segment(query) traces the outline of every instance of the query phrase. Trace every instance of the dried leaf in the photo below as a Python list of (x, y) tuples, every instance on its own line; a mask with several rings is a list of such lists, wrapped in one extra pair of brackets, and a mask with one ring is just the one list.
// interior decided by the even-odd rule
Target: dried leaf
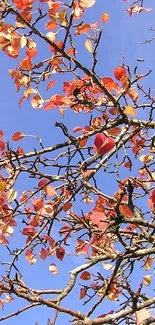
[(134, 107), (130, 106), (126, 105), (128, 106), (125, 106), (125, 108), (124, 113), (127, 114), (131, 115), (136, 116), (136, 109)]
[(17, 191), (13, 189), (9, 189), (8, 194), (8, 198), (7, 196), (9, 203), (12, 203), (17, 197)]
[(143, 284), (147, 286), (149, 286), (152, 280), (152, 276), (151, 275), (147, 275), (143, 277)]
[(85, 43), (85, 48), (89, 51), (87, 52), (93, 53), (93, 48), (92, 43), (90, 39), (87, 39)]
[(57, 275), (58, 273), (58, 269), (56, 265), (54, 264), (50, 264), (49, 266), (49, 270), (52, 274)]

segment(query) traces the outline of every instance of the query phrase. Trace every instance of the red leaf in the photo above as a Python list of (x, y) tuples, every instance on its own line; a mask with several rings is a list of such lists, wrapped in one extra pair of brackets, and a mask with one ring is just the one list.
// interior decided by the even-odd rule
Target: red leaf
[(91, 278), (91, 274), (87, 271), (86, 271), (82, 272), (82, 274), (80, 275), (80, 279), (85, 280), (90, 280)]
[(0, 235), (0, 244), (2, 244), (9, 245), (9, 241), (6, 239), (4, 235)]
[(132, 218), (134, 215), (134, 214), (129, 207), (123, 204), (122, 203), (119, 207), (119, 210), (121, 214), (125, 217), (131, 218), (130, 217)]
[(48, 255), (46, 250), (43, 248), (41, 248), (39, 254), (40, 258), (44, 260), (46, 259), (47, 255)]
[(0, 140), (0, 151), (4, 151), (5, 147), (5, 143), (4, 142)]
[(151, 212), (155, 212), (155, 189), (154, 189), (149, 197), (148, 202), (148, 204), (149, 208), (153, 211)]
[(107, 219), (104, 213), (102, 212), (93, 212), (90, 217), (91, 222), (95, 225), (98, 226), (99, 229), (103, 229), (107, 227), (107, 222), (103, 222)]
[(65, 249), (62, 247), (60, 247), (56, 249), (56, 255), (58, 259), (62, 261), (64, 257), (65, 253)]
[(25, 235), (29, 235), (27, 236), (31, 237), (35, 236), (36, 232), (36, 231), (33, 227), (29, 226), (27, 228), (26, 226), (23, 230), (23, 234)]
[(83, 128), (79, 126), (77, 126), (73, 129), (73, 133), (75, 133), (83, 130)]
[(44, 202), (42, 198), (37, 198), (39, 199), (34, 199), (32, 202), (33, 207), (34, 205), (34, 211), (38, 212), (38, 211), (42, 209), (44, 205)]
[(27, 261), (31, 264), (35, 264), (37, 260), (33, 253), (31, 249), (27, 249), (25, 253), (25, 257)]
[(106, 135), (98, 133), (97, 135), (96, 133), (94, 144), (94, 151), (99, 154), (102, 155), (103, 155), (110, 151), (115, 145), (115, 141), (111, 138), (106, 136)]
[(0, 138), (3, 138), (4, 136), (4, 134), (2, 130), (0, 130)]
[(114, 69), (114, 75), (117, 80), (121, 81), (126, 78), (126, 69), (122, 67), (118, 67)]
[(18, 141), (22, 139), (23, 139), (24, 135), (22, 132), (17, 132), (13, 134), (12, 139), (14, 141)]
[(68, 202), (64, 203), (63, 207), (63, 211), (65, 211), (65, 212), (71, 208), (72, 207), (72, 203)]
[(84, 288), (80, 288), (80, 295), (79, 299), (83, 299), (86, 295), (86, 289)]
[(38, 184), (38, 187), (41, 188), (47, 185), (49, 182), (47, 179), (41, 179)]

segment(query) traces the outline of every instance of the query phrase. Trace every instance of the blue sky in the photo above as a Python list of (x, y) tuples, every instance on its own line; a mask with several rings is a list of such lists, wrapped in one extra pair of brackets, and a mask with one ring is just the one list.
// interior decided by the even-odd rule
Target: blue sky
[[(99, 62), (97, 68), (97, 72), (102, 76), (113, 76), (113, 69), (122, 63), (122, 59), (124, 56), (125, 63), (133, 69), (137, 63), (137, 58), (145, 59), (145, 62), (140, 64), (141, 73), (145, 73), (149, 70), (154, 68), (155, 64), (155, 43), (143, 45), (141, 44), (154, 34), (148, 31), (148, 27), (154, 27), (155, 3), (151, 0), (147, 0), (147, 7), (151, 7), (152, 11), (149, 14), (144, 12), (139, 15), (135, 14), (131, 18), (126, 11), (127, 3), (120, 0), (96, 0), (96, 5), (89, 9), (85, 17), (85, 22), (92, 23), (96, 22), (103, 12), (108, 12), (110, 16), (110, 20), (104, 27), (104, 31), (99, 50)], [(88, 124), (89, 116), (82, 113), (78, 115), (70, 110), (65, 113), (65, 119), (61, 116), (56, 108), (47, 112), (32, 109), (31, 104), (25, 101), (20, 109), (18, 105), (21, 94), (17, 92), (8, 72), (8, 69), (14, 68), (17, 64), (17, 59), (11, 59), (2, 52), (0, 53), (1, 67), (1, 119), (0, 128), (5, 133), (6, 139), (11, 139), (12, 134), (17, 131), (21, 131), (25, 134), (35, 134), (43, 139), (44, 146), (52, 146), (55, 142), (55, 138), (59, 142), (63, 141), (63, 137), (59, 129), (53, 127), (56, 121), (65, 122), (71, 131), (77, 125), (84, 126)], [(60, 270), (60, 275), (56, 276), (49, 274), (48, 267), (48, 263), (39, 260), (35, 266), (28, 266), (28, 263), (23, 258), (20, 264), (21, 271), (27, 269), (24, 280), (30, 287), (45, 288), (62, 287), (66, 280), (67, 271), (77, 266), (83, 261), (83, 257), (78, 257), (72, 256), (71, 261), (69, 257), (65, 257), (64, 262), (58, 262), (58, 267)], [(24, 325), (31, 325), (38, 321), (39, 325), (46, 324), (47, 318), (52, 318), (53, 313), (50, 309), (37, 307), (13, 319), (7, 320), (5, 324), (10, 325), (14, 322)], [(91, 66), (91, 54), (86, 51), (84, 44), (86, 37), (83, 35), (76, 37), (75, 43), (79, 49), (79, 58), (87, 67)], [(8, 304), (0, 314), (4, 315), (14, 311), (25, 303), (19, 301)], [(73, 294), (69, 299), (64, 300), (63, 304), (71, 308), (84, 310), (79, 300), (79, 305), (75, 304)], [(29, 138), (20, 143), (27, 150), (32, 150), (36, 145), (36, 140)], [(58, 93), (61, 82), (66, 78), (60, 79), (55, 88), (52, 88), (48, 93), (43, 90), (43, 96), (50, 97), (54, 92)], [(147, 87), (152, 86), (154, 89), (155, 72), (154, 70), (147, 80), (143, 84)], [(50, 54), (48, 49), (40, 45), (40, 56), (45, 57)], [(106, 181), (106, 187), (107, 193), (113, 193), (112, 182), (108, 177), (108, 184)], [(23, 179), (19, 185), (18, 192), (22, 191), (22, 186), (29, 186)], [(7, 261), (6, 251), (0, 246), (1, 256)], [(63, 314), (57, 324), (58, 325), (67, 320)], [(79, 296), (79, 287), (74, 292), (75, 297)], [(16, 247), (20, 246), (20, 243), (15, 243)], [(13, 242), (13, 237), (9, 242)], [(99, 313), (104, 312), (100, 309)], [(112, 303), (110, 309), (113, 309)]]

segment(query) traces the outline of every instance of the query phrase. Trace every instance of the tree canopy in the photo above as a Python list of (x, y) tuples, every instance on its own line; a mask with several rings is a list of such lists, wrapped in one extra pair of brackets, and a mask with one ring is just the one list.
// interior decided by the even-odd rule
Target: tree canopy
[[(2, 126), (0, 132), (0, 240), (2, 255), (1, 259), (0, 304), (2, 311), (0, 321), (8, 321), (19, 315), (21, 321), (32, 309), (37, 311), (35, 325), (40, 325), (39, 315), (46, 306), (46, 321), (48, 325), (58, 325), (62, 322), (77, 325), (114, 324), (127, 324), (146, 325), (155, 322), (154, 306), (155, 302), (154, 288), (155, 246), (155, 172), (154, 161), (155, 157), (154, 112), (155, 106), (154, 85), (150, 82), (154, 67), (147, 69), (144, 57), (139, 57), (129, 65), (123, 53), (114, 69), (107, 76), (101, 68), (102, 54), (101, 50), (112, 18), (108, 12), (104, 12), (104, 5), (98, 0), (15, 0), (11, 2), (0, 0), (0, 47), (4, 55), (10, 59), (10, 64), (14, 63), (14, 68), (8, 68), (14, 90), (19, 95), (19, 111), (26, 105), (35, 110), (35, 114), (42, 110), (42, 114), (57, 112), (56, 123), (52, 127), (52, 145), (47, 147), (45, 139), (38, 134), (29, 134), (19, 129), (12, 133), (12, 138), (8, 140)], [(153, 1), (149, 0), (150, 8), (145, 0), (134, 1), (119, 0), (131, 26), (134, 19), (149, 17), (155, 8)], [(142, 40), (149, 53), (154, 36)], [(124, 40), (129, 31), (124, 29), (118, 37)], [(41, 130), (45, 135), (48, 131), (44, 123)], [(96, 8), (99, 8), (100, 15), (96, 21)], [(29, 121), (25, 120), (25, 125), (29, 131)], [(109, 6), (113, 6), (113, 1), (108, 0)], [(36, 285), (37, 275), (41, 280)], [(112, 61), (115, 53), (110, 53)], [(152, 25), (150, 33), (154, 32)]]

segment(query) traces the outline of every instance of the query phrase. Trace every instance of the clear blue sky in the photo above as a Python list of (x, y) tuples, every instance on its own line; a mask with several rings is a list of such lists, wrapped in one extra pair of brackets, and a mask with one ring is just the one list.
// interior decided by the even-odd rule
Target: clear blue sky
[[(112, 76), (114, 68), (122, 63), (122, 58), (125, 57), (125, 63), (132, 68), (135, 68), (137, 57), (146, 60), (141, 65), (141, 74), (155, 67), (155, 42), (148, 45), (141, 45), (142, 42), (154, 35), (148, 31), (148, 27), (155, 27), (155, 3), (151, 0), (146, 1), (148, 7), (152, 7), (152, 12), (148, 13), (143, 12), (139, 15), (135, 14), (131, 18), (126, 11), (127, 3), (120, 0), (96, 0), (96, 5), (87, 11), (86, 22), (91, 23), (96, 22), (103, 12), (108, 12), (110, 16), (109, 22), (105, 25), (102, 40), (100, 44), (98, 70), (101, 76)], [(56, 108), (47, 112), (43, 112), (42, 109), (33, 110), (30, 103), (25, 101), (20, 110), (18, 104), (21, 94), (17, 93), (9, 74), (8, 69), (14, 68), (17, 64), (16, 59), (11, 59), (2, 53), (0, 53), (1, 69), (1, 119), (0, 128), (5, 133), (6, 139), (11, 139), (11, 135), (17, 131), (21, 131), (26, 134), (35, 134), (43, 139), (44, 146), (49, 146), (55, 143), (56, 138), (60, 143), (63, 139), (62, 135), (59, 130), (53, 127), (56, 121), (63, 122), (72, 130), (77, 125), (85, 126), (88, 122), (88, 116), (81, 113), (77, 115), (70, 110), (65, 115), (64, 120), (58, 112)], [(65, 283), (67, 271), (74, 268), (83, 261), (83, 257), (73, 257), (72, 259), (66, 257), (64, 261), (57, 264), (60, 271), (60, 276), (55, 276), (49, 273), (48, 268), (49, 261), (45, 262), (39, 260), (35, 266), (30, 266), (23, 258), (20, 264), (21, 271), (23, 269), (25, 276), (24, 280), (30, 287), (43, 288), (56, 288), (61, 287)], [(50, 309), (37, 307), (13, 319), (6, 320), (6, 325), (12, 325), (13, 322), (24, 325), (31, 325), (38, 321), (40, 325), (45, 325), (48, 318), (52, 318), (53, 313)], [(87, 52), (84, 47), (85, 35), (76, 39), (77, 49), (80, 44), (80, 58), (87, 66), (91, 65), (91, 54)], [(22, 306), (24, 302), (16, 301), (5, 306), (4, 311), (0, 312), (0, 316), (10, 313)], [(78, 305), (74, 303), (74, 297), (72, 296), (62, 303), (66, 306), (83, 311), (80, 300)], [(36, 145), (36, 140), (29, 139), (23, 140), (22, 144), (26, 150), (33, 149)], [(154, 89), (155, 72), (154, 71), (144, 84), (148, 87), (151, 85)], [(7, 260), (7, 252), (0, 245), (0, 250), (3, 260)], [(56, 325), (64, 324), (68, 324), (67, 320), (63, 314)], [(113, 192), (113, 188), (109, 181), (106, 185), (107, 194)], [(41, 54), (42, 58), (47, 56), (46, 47), (41, 47)], [(20, 182), (18, 190), (19, 192), (23, 190), (22, 186), (25, 187), (30, 185)], [(44, 92), (42, 96), (49, 97), (52, 95), (54, 90), (52, 89), (48, 94)], [(79, 295), (79, 287), (74, 292), (76, 299)], [(59, 92), (59, 82), (54, 91)], [(20, 247), (20, 242), (12, 245)], [(13, 237), (9, 242), (13, 242)], [(113, 308), (111, 303), (111, 309)]]

